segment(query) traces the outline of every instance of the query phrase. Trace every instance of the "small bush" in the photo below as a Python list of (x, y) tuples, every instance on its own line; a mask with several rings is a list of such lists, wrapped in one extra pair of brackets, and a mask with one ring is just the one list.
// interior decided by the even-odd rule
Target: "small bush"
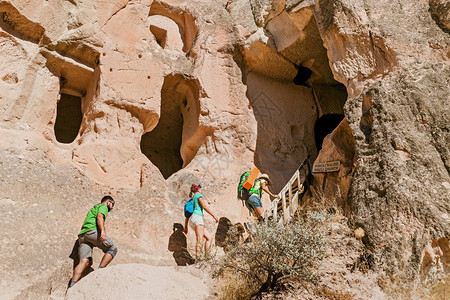
[(256, 293), (260, 293), (274, 287), (279, 278), (286, 275), (292, 275), (297, 276), (304, 280), (313, 281), (317, 278), (317, 272), (318, 262), (324, 257), (325, 251), (325, 245), (324, 236), (327, 231), (323, 229), (325, 223), (329, 217), (326, 212), (321, 211), (317, 212), (309, 212), (298, 220), (285, 226), (271, 223), (267, 224), (257, 224), (253, 226), (252, 242), (236, 246), (229, 251), (221, 263), (221, 270), (222, 274), (232, 272), (237, 273), (246, 282), (248, 286), (257, 286)]
[(246, 300), (251, 298), (254, 294), (258, 292), (259, 288), (256, 284), (252, 282), (248, 282), (244, 276), (230, 269), (226, 269), (221, 274), (220, 279), (218, 287), (220, 291), (220, 298), (226, 300)]
[(345, 292), (335, 291), (329, 288), (325, 287), (324, 288), (318, 289), (317, 290), (316, 295), (317, 295), (323, 298), (333, 300), (352, 300), (354, 299), (352, 294)]

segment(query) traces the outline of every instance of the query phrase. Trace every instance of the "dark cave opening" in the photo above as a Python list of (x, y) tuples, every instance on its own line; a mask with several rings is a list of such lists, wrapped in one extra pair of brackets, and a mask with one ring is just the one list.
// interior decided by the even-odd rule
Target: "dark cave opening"
[(180, 150), (182, 142), (183, 128), (184, 121), (181, 106), (185, 100), (186, 95), (177, 91), (175, 87), (179, 81), (179, 76), (168, 76), (164, 82), (161, 93), (161, 112), (159, 121), (156, 127), (151, 131), (144, 134), (141, 141), (140, 145), (142, 153), (158, 168), (165, 179), (166, 179), (183, 167), (183, 160), (181, 156)]
[(81, 108), (81, 97), (71, 95), (62, 93), (60, 100), (57, 104), (57, 114), (55, 123), (54, 128), (55, 135), (58, 142), (68, 144), (73, 142), (77, 136), (80, 129), (81, 124), (83, 115)]
[(297, 73), (294, 79), (293, 78), (293, 83), (296, 85), (301, 85), (306, 86), (306, 81), (310, 78), (312, 74), (312, 70), (309, 69), (300, 65), (298, 68)]
[(334, 130), (344, 118), (344, 114), (326, 114), (328, 115), (324, 115), (317, 120), (314, 126), (315, 142), (316, 140), (317, 151), (321, 151), (324, 138)]
[(344, 106), (348, 97), (346, 86), (335, 79), (328, 56), (328, 51), (324, 45), (314, 13), (314, 5), (282, 13), (268, 21), (265, 27), (270, 35), (267, 43), (260, 41), (252, 43), (250, 47), (242, 49), (235, 59), (242, 71), (242, 81), (247, 87), (246, 95), (250, 103), (249, 108), (253, 112), (257, 125), (257, 135), (254, 162), (255, 166), (271, 176), (274, 190), (280, 191), (305, 158), (311, 163), (317, 158), (318, 152), (322, 147), (323, 139), (336, 128), (344, 116)]

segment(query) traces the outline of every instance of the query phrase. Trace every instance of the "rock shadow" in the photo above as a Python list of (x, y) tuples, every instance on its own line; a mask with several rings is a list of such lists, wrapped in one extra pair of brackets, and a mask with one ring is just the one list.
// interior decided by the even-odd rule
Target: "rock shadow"
[(215, 242), (216, 246), (223, 248), (225, 253), (229, 251), (234, 247), (243, 243), (244, 241), (244, 235), (245, 231), (244, 226), (240, 223), (233, 224), (229, 219), (225, 217), (220, 217), (218, 225), (215, 235)]
[(2, 1), (0, 4), (0, 28), (6, 32), (20, 39), (24, 40), (29, 41), (36, 44), (43, 38), (47, 39), (44, 34), (45, 30), (42, 26), (37, 23), (33, 22), (20, 13), (12, 4)]
[(227, 218), (222, 216), (219, 220), (217, 228), (215, 235), (215, 242), (216, 246), (221, 247), (225, 247), (227, 243), (228, 239), (228, 232), (232, 225), (231, 221)]
[(194, 263), (194, 258), (190, 254), (187, 249), (187, 239), (184, 233), (183, 234), (184, 226), (179, 223), (173, 223), (173, 232), (169, 239), (168, 250), (173, 252), (173, 256), (178, 266), (184, 266), (189, 265)]

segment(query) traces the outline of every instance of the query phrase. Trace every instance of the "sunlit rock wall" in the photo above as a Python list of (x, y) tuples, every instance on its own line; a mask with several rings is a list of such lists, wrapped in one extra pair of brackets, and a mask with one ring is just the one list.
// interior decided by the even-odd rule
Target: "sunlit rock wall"
[[(139, 262), (155, 264), (176, 264), (166, 244), (176, 230), (173, 223), (183, 223), (182, 207), (192, 183), (201, 183), (213, 210), (235, 222), (248, 218), (248, 213), (236, 199), (236, 185), (240, 174), (255, 165), (272, 177), (274, 193), (280, 190), (303, 160), (309, 163), (339, 160), (341, 165), (339, 172), (329, 174), (323, 186), (324, 174), (314, 174), (314, 185), (326, 203), (332, 202), (348, 216), (351, 224), (365, 229), (364, 247), (373, 255), (375, 263), (371, 271), (379, 275), (378, 282), (387, 292), (406, 292), (411, 283), (425, 280), (429, 271), (438, 265), (448, 272), (449, 203), (450, 194), (449, 159), (448, 5), (443, 1), (349, 1), (345, 0), (269, 1), (172, 1), (0, 0), (0, 144), (1, 166), (0, 223), (4, 231), (0, 271), (0, 292), (10, 298), (21, 293), (24, 298), (38, 298), (50, 291), (63, 291), (71, 270), (69, 255), (76, 235), (87, 210), (107, 192), (116, 198), (117, 206), (108, 219), (107, 228), (121, 250), (114, 263)], [(207, 225), (213, 228), (211, 218), (206, 217)]]

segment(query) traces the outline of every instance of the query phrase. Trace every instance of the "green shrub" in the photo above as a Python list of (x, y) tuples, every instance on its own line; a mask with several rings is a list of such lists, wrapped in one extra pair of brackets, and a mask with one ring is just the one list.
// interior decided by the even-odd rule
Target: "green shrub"
[(327, 232), (324, 225), (329, 218), (328, 214), (322, 210), (317, 212), (309, 212), (298, 220), (285, 226), (273, 223), (253, 225), (252, 242), (235, 246), (229, 251), (221, 263), (221, 271), (226, 273), (235, 272), (251, 286), (257, 285), (258, 288), (257, 293), (273, 288), (280, 277), (287, 275), (292, 275), (297, 276), (304, 280), (313, 281), (317, 278), (317, 269), (319, 261), (324, 257), (325, 251), (325, 245), (324, 236)]

